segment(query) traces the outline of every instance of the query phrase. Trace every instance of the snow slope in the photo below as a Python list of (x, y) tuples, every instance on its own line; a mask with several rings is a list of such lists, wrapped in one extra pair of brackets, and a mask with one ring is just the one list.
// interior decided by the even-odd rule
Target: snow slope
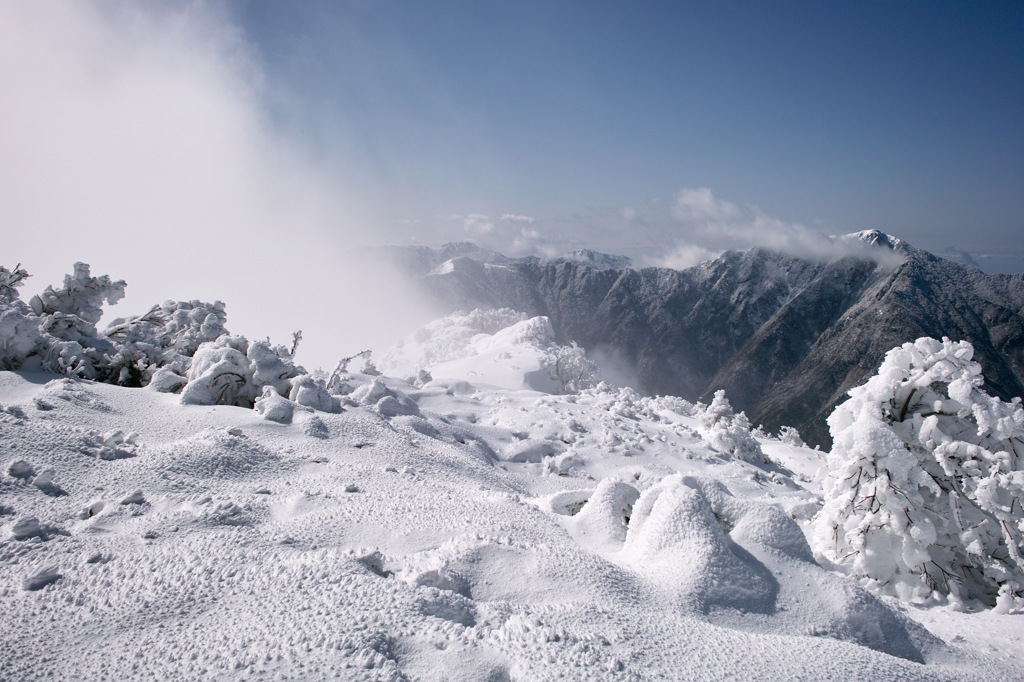
[(563, 397), (537, 391), (537, 322), (520, 321), (510, 328), (472, 336), (442, 359), (430, 334), (404, 344), (403, 359), (434, 353), (426, 383), (353, 374), (345, 378), (343, 412), (321, 412), (293, 404), (275, 412), (223, 406), (182, 405), (177, 395), (28, 373), (0, 372), (0, 603), (0, 677), (212, 679), (280, 678), (524, 680), (555, 679), (1010, 679), (1024, 677), (1020, 617), (914, 609), (883, 601), (814, 562), (801, 527), (819, 508), (815, 477), (822, 453), (761, 438), (766, 463), (752, 464), (711, 448), (699, 409), (678, 398), (648, 398), (605, 387)]

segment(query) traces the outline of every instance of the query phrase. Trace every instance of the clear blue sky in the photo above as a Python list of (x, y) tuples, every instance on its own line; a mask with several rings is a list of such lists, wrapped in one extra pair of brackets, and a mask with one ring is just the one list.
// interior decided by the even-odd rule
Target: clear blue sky
[(235, 0), (228, 11), (255, 46), (272, 95), (274, 119), (338, 164), (348, 183), (390, 219), (426, 222), (446, 214), (523, 214), (543, 221), (670, 201), (681, 188), (709, 187), (722, 200), (758, 207), (765, 214), (830, 232), (879, 228), (931, 249), (955, 246), (972, 251), (1024, 251), (1024, 2), (758, 2), (278, 2), (271, 0)]

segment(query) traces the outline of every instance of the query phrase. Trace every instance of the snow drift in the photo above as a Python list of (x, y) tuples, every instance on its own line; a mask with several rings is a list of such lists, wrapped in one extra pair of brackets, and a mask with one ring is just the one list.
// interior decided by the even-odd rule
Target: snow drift
[[(672, 397), (646, 397), (602, 383), (580, 347), (555, 345), (548, 320), (511, 313), (461, 313), (432, 324), (381, 359), (385, 377), (365, 357), (363, 368), (306, 372), (291, 349), (227, 334), (222, 304), (170, 302), (97, 333), (88, 305), (36, 309), (17, 299), (18, 269), (4, 272), (4, 361), (23, 370), (0, 372), (0, 441), (11, 446), (0, 480), (0, 624), (8, 634), (0, 666), (11, 678), (83, 676), (231, 677), (257, 675), (359, 679), (850, 678), (950, 679), (1019, 677), (1024, 668), (1017, 645), (1018, 579), (1010, 560), (1020, 528), (1017, 480), (1020, 405), (994, 402), (982, 393), (966, 345), (923, 340), (893, 352), (879, 374), (835, 413), (837, 448), (828, 458), (823, 494), (814, 474), (826, 461), (791, 429), (768, 437), (718, 394), (709, 406)], [(909, 562), (875, 575), (821, 542), (820, 528), (859, 528), (846, 545), (896, 542), (894, 488), (938, 505), (954, 480), (967, 536), (931, 520), (936, 537), (911, 531), (909, 543), (965, 576), (956, 589), (930, 596), (930, 611), (893, 602), (888, 594), (919, 601), (920, 591), (888, 588), (928, 579)], [(850, 485), (850, 470), (891, 471), (883, 509), (864, 506), (871, 493)], [(109, 299), (116, 283), (91, 279), (86, 266), (55, 298)], [(917, 490), (899, 476), (906, 455), (932, 461)], [(956, 609), (998, 608), (961, 615), (942, 605), (948, 597)], [(931, 507), (921, 505), (915, 523), (924, 528)]]

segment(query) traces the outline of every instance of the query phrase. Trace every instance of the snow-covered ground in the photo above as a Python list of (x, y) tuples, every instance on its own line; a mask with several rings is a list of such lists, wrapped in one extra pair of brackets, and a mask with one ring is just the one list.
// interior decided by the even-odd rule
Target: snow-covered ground
[(677, 398), (649, 398), (603, 386), (573, 395), (550, 395), (542, 357), (543, 327), (534, 321), (505, 320), (511, 327), (476, 335), (448, 324), (409, 340), (381, 362), (399, 376), (428, 356), (430, 375), (388, 378), (355, 373), (345, 376), (341, 412), (320, 412), (292, 403), (256, 409), (182, 404), (180, 395), (18, 372), (0, 372), (0, 679), (118, 679), (396, 679), (516, 680), (583, 679), (1022, 679), (1022, 616), (914, 608), (872, 596), (853, 581), (816, 565), (802, 530), (819, 506), (821, 452), (759, 437), (762, 455), (729, 455), (701, 410)]

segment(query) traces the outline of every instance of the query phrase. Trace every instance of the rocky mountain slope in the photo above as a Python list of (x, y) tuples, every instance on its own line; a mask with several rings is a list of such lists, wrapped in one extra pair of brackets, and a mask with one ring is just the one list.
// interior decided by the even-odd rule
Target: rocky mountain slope
[(887, 350), (924, 335), (971, 341), (984, 368), (988, 391), (1003, 398), (1024, 395), (1024, 275), (993, 275), (932, 255), (878, 231), (868, 231), (845, 238), (866, 245), (864, 252), (819, 263), (761, 249), (733, 251), (689, 269), (592, 267), (593, 259), (510, 259), (463, 245), (447, 245), (441, 249), (391, 250), (450, 310), (506, 307), (550, 318), (560, 342), (572, 341), (622, 362), (635, 374), (636, 388), (647, 393), (707, 399), (718, 389), (725, 389), (731, 401), (754, 421), (774, 430), (784, 423), (797, 427), (810, 443), (829, 445), (826, 417), (847, 392), (876, 370)]

